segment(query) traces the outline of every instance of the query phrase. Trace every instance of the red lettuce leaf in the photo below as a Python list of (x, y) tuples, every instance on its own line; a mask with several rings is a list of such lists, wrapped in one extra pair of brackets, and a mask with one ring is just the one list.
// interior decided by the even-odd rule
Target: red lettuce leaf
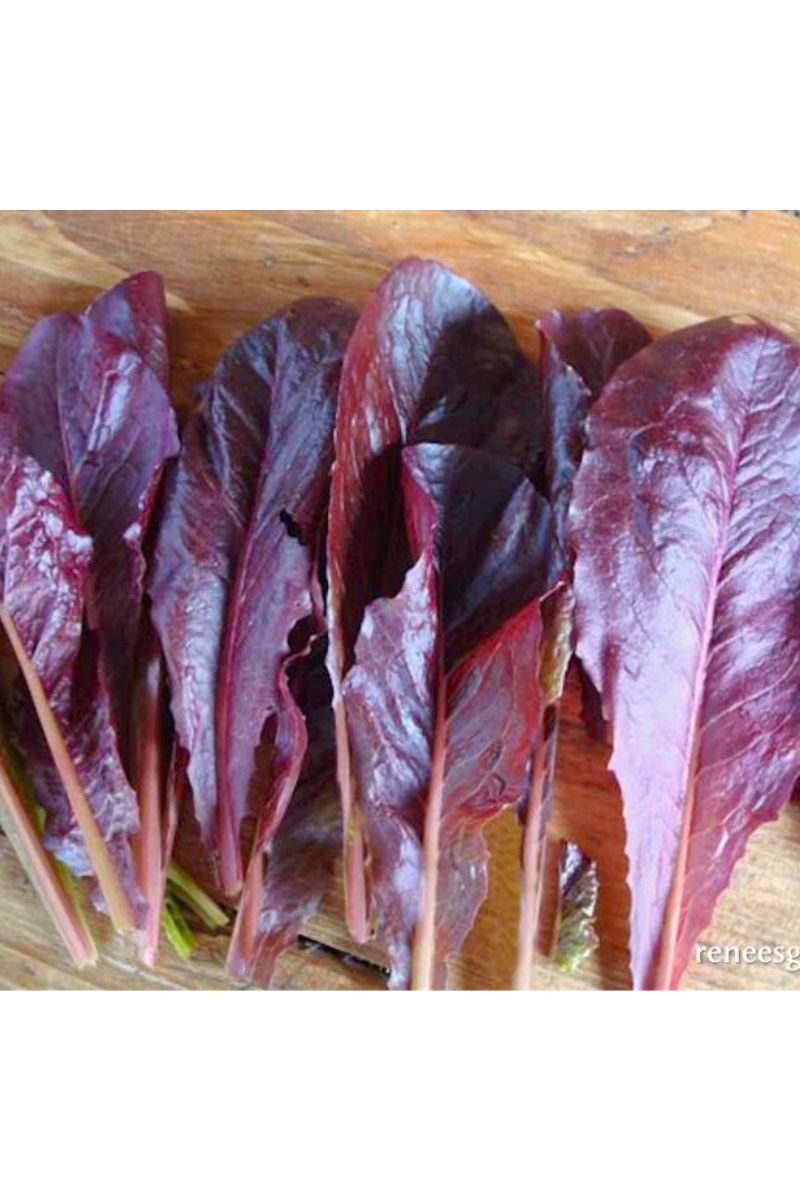
[(539, 597), (551, 588), (558, 571), (550, 510), (516, 466), (484, 453), (455, 446), (419, 445), (404, 450), (402, 460), (409, 543), (417, 558), (397, 595), (368, 605), (355, 649), (355, 663), (344, 682), (354, 773), (370, 851), (369, 871), (378, 935), (390, 958), (393, 986), (438, 987), (444, 984), (446, 957), (459, 949), (485, 896), (487, 853), (481, 830), (486, 821), (520, 796), (540, 714), (537, 668), (540, 630)]
[[(650, 342), (649, 334), (632, 316), (618, 309), (585, 309), (569, 315), (553, 310), (538, 322), (541, 341), (540, 361), (545, 439), (546, 489), (553, 511), (557, 537), (562, 548), (567, 554), (567, 516), (574, 479), (585, 447), (585, 425), (588, 412), (606, 382), (621, 363)], [(557, 748), (560, 701), (572, 652), (573, 598), (566, 583), (543, 606), (544, 627), (540, 674), (544, 703), (542, 727), (531, 766), (529, 787), (518, 805), (518, 814), (524, 826), (518, 952), (514, 981), (516, 987), (524, 990), (530, 986), (533, 948), (537, 939), (544, 882), (545, 837), (552, 806), (553, 780)], [(599, 698), (583, 672), (579, 671), (584, 699), (584, 720), (592, 735), (601, 739), (604, 733)]]
[[(94, 735), (108, 709), (96, 704), (95, 678), (91, 678), (84, 693), (85, 676), (96, 668), (96, 645), (81, 638), (85, 588), (91, 570), (92, 544), (80, 529), (68, 499), (53, 477), (31, 458), (19, 456), (8, 433), (9, 422), (0, 420), (0, 619), (22, 669), (27, 687), (36, 686), (47, 712), (49, 735), (66, 744), (80, 785), (90, 785), (78, 798), (78, 813), (64, 795), (41, 727), (29, 702), (23, 709), (23, 723), (30, 722), (30, 738), (22, 738), (26, 748), (34, 747), (33, 764), (44, 768), (33, 772), (35, 796), (45, 810), (63, 821), (63, 829), (70, 837), (80, 820), (80, 867), (87, 863), (84, 845), (96, 846), (95, 859), (111, 912), (119, 928), (129, 924), (138, 902), (126, 838), (129, 828), (120, 821), (120, 811), (127, 813), (128, 792), (120, 797), (115, 790), (115, 754), (110, 769), (104, 741)], [(59, 840), (54, 848), (68, 865), (72, 865), (70, 849)], [(113, 868), (122, 868), (117, 882)], [(17, 690), (18, 705), (23, 695)]]
[(27, 653), (45, 687), (51, 705), (62, 712), (69, 704), (73, 688), (72, 678), (80, 646), (85, 585), (91, 568), (92, 544), (80, 527), (64, 492), (51, 475), (31, 459), (17, 454), (5, 433), (8, 425), (0, 420), (0, 577), (2, 581), (2, 606), (14, 624)]
[(116, 336), (139, 355), (160, 381), (165, 391), (169, 385), (169, 364), (167, 340), (167, 313), (163, 282), (157, 272), (145, 271), (128, 277), (93, 300), (86, 309), (86, 316), (98, 325)]
[[(38, 321), (10, 368), (0, 398), (4, 435), (19, 454), (28, 456), (53, 475), (68, 499), (75, 520), (91, 539), (91, 567), (84, 586), (86, 625), (74, 659), (68, 695), (50, 696), (51, 678), (41, 680), (85, 796), (107, 846), (131, 911), (141, 917), (143, 908), (136, 881), (130, 842), (138, 833), (137, 801), (127, 778), (135, 652), (140, 625), (145, 565), (143, 546), (163, 465), (178, 449), (176, 425), (166, 390), (166, 338), (163, 288), (159, 277), (148, 273), (128, 279), (92, 303), (83, 315), (58, 314)], [(67, 798), (61, 771), (46, 745), (44, 731), (22, 687), (17, 694), (15, 734), (31, 769), (37, 798), (47, 813), (46, 842), (75, 873), (89, 876), (93, 869), (72, 799)]]
[(354, 661), (355, 646), (366, 607), (378, 597), (396, 594), (410, 565), (399, 486), (401, 449), (416, 442), (452, 443), (491, 450), (517, 463), (531, 477), (541, 467), (536, 376), (502, 317), (479, 291), (435, 262), (410, 259), (401, 263), (386, 277), (364, 309), (348, 347), (343, 369), (336, 428), (327, 553), (329, 579), (330, 669), (333, 682), (340, 787), (344, 814), (348, 924), (356, 937), (363, 940), (368, 931), (364, 871), (363, 833), (353, 797), (343, 682)]
[[(139, 832), (138, 802), (121, 763), (108, 690), (102, 672), (99, 641), (92, 631), (84, 629), (72, 671), (70, 693), (62, 701), (50, 702), (83, 791), (137, 924), (144, 916), (144, 903), (138, 884), (132, 844)], [(21, 688), (17, 692), (15, 732), (31, 772), (36, 798), (47, 814), (44, 843), (78, 878), (95, 876), (95, 865), (73, 805), (65, 791), (61, 773), (47, 743), (36, 712)], [(34, 665), (49, 699), (49, 679), (34, 660)], [(96, 906), (100, 907), (100, 890), (93, 890)]]
[[(88, 620), (99, 636), (103, 672), (111, 697), (119, 734), (129, 736), (134, 654), (139, 631), (145, 570), (143, 544), (164, 462), (178, 451), (177, 427), (166, 390), (166, 339), (163, 288), (158, 275), (133, 276), (92, 303), (83, 315), (57, 314), (38, 321), (10, 367), (0, 398), (0, 409), (12, 420), (17, 447), (51, 473), (70, 499), (79, 522), (93, 540), (94, 553), (88, 609)], [(128, 745), (121, 746), (123, 757), (127, 758)]]
[(317, 639), (308, 657), (297, 661), (290, 670), (290, 685), (307, 730), (307, 749), (297, 783), (285, 814), (272, 838), (258, 834), (226, 965), (232, 974), (269, 985), (279, 953), (294, 941), (303, 923), (315, 913), (330, 883), (335, 861), (341, 850), (341, 810), (336, 786), (335, 741), (330, 682), (325, 664), (326, 638)]
[(565, 545), (566, 521), (574, 476), (580, 464), (585, 444), (585, 425), (589, 410), (618, 366), (650, 342), (649, 333), (631, 316), (622, 310), (610, 309), (585, 309), (569, 314), (554, 309), (539, 320), (541, 351), (542, 404), (544, 417), (547, 489), (561, 543)]
[[(613, 308), (580, 310), (569, 315), (553, 309), (536, 323), (540, 332), (542, 396), (545, 440), (547, 494), (553, 510), (559, 541), (567, 554), (567, 518), (573, 482), (585, 448), (586, 420), (590, 409), (616, 369), (652, 341), (646, 329), (627, 312)], [(604, 732), (599, 699), (585, 673), (580, 669), (584, 723), (594, 740), (603, 740)]]
[(622, 787), (632, 899), (631, 960), (635, 987), (675, 987), (751, 832), (763, 821), (774, 818), (788, 800), (800, 768), (800, 709), (798, 689), (800, 558), (800, 347), (778, 332), (758, 323), (721, 319), (673, 334), (638, 354), (616, 373), (588, 418), (588, 448), (575, 484), (570, 534), (575, 554), (577, 650), (600, 692), (613, 737), (611, 765)]
[(325, 626), (317, 563), (329, 481), (335, 407), (343, 352), (356, 318), (353, 308), (333, 300), (307, 299), (253, 328), (223, 355), (204, 390), (202, 403), (186, 424), (182, 454), (167, 480), (151, 579), (152, 614), (167, 661), (177, 735), (189, 754), (188, 773), (200, 832), (224, 893), (235, 896), (242, 888), (243, 866), (240, 838), (257, 751), (267, 721), (276, 721), (272, 780), (265, 804), (273, 833), (291, 794), (304, 750), (302, 720), (287, 683), (286, 665)]
[(77, 900), (65, 876), (42, 846), (35, 818), (10, 768), (3, 745), (0, 755), (0, 827), (10, 842), (29, 880), (40, 899), (74, 964), (79, 969), (97, 964), (96, 949)]

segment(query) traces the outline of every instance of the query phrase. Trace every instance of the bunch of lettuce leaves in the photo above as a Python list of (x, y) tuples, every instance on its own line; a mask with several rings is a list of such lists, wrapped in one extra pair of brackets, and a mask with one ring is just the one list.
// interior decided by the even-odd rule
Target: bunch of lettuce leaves
[(94, 301), (81, 315), (57, 314), (38, 321), (10, 367), (0, 391), (0, 452), (3, 468), (0, 554), (3, 568), (0, 616), (18, 672), (4, 698), (4, 723), (31, 785), (32, 802), (44, 816), (44, 845), (74, 876), (91, 878), (97, 904), (106, 909), (118, 930), (144, 929), (149, 903), (142, 890), (137, 845), (141, 830), (136, 795), (133, 788), (132, 698), (137, 685), (137, 649), (144, 620), (145, 546), (164, 463), (179, 450), (176, 422), (167, 391), (166, 309), (160, 277), (145, 273), (130, 277)]
[[(391, 987), (441, 988), (487, 892), (486, 822), (510, 806), (522, 820), (518, 987), (530, 986), (553, 801), (560, 700), (571, 661), (581, 677), (587, 728), (614, 746), (610, 765), (621, 785), (630, 873), (632, 974), (635, 987), (674, 988), (751, 832), (786, 804), (800, 772), (797, 597), (800, 592), (800, 346), (759, 321), (717, 319), (652, 342), (635, 318), (612, 308), (543, 317), (538, 371), (487, 297), (438, 263), (408, 258), (385, 277), (360, 313), (340, 300), (303, 299), (257, 324), (223, 353), (179, 432), (169, 396), (165, 291), (153, 272), (130, 276), (79, 313), (49, 316), (33, 327), (0, 388), (0, 819), (76, 964), (97, 960), (79, 898), (85, 891), (153, 964), (162, 926), (180, 954), (192, 951), (190, 914), (217, 931), (237, 909), (227, 961), (232, 974), (269, 983), (276, 961), (320, 903), (342, 854), (347, 923), (358, 942), (376, 938), (391, 966)], [(558, 964), (570, 970), (595, 946), (596, 866), (570, 843), (561, 859)]]

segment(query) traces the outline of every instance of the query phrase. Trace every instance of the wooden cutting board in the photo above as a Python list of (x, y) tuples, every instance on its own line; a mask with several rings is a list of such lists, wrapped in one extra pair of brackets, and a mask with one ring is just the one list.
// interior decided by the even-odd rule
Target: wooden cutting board
[[(800, 222), (794, 214), (771, 212), (559, 212), (54, 212), (0, 213), (0, 378), (35, 319), (51, 311), (80, 308), (97, 292), (131, 271), (153, 267), (165, 277), (171, 312), (171, 340), (176, 402), (185, 403), (222, 348), (251, 324), (299, 295), (327, 294), (362, 303), (391, 263), (408, 254), (436, 257), (480, 286), (507, 316), (526, 350), (536, 354), (535, 318), (550, 306), (617, 305), (630, 309), (655, 335), (714, 314), (747, 312), (769, 320), (800, 338)], [(623, 836), (618, 793), (605, 767), (607, 752), (588, 741), (577, 719), (577, 698), (570, 690), (560, 742), (555, 831), (578, 841), (599, 862), (601, 950), (572, 976), (563, 976), (543, 960), (536, 967), (535, 985), (552, 988), (626, 987), (627, 908)], [(0, 988), (221, 988), (230, 985), (222, 970), (224, 939), (202, 936), (197, 956), (187, 967), (166, 946), (157, 971), (144, 971), (104, 922), (93, 922), (102, 950), (102, 965), (80, 976), (72, 969), (4, 839), (0, 836)], [(703, 940), (717, 945), (800, 945), (800, 806), (791, 805), (779, 821), (757, 832)], [(507, 988), (514, 962), (519, 833), (510, 815), (491, 827), (492, 873), (489, 897), (451, 975), (451, 985), (467, 988)], [(385, 983), (372, 948), (352, 946), (342, 925), (338, 885), (300, 943), (282, 957), (276, 985), (288, 988), (377, 988)], [(787, 988), (800, 986), (800, 975), (776, 965), (714, 965), (693, 963), (683, 982), (687, 988)]]

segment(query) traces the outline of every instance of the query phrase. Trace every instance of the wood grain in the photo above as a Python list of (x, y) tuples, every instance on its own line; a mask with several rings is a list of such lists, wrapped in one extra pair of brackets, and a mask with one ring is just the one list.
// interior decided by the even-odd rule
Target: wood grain
[[(97, 291), (133, 270), (150, 267), (164, 274), (169, 296), (175, 399), (185, 404), (225, 344), (266, 314), (299, 295), (328, 294), (362, 303), (390, 264), (405, 254), (434, 255), (481, 286), (508, 317), (527, 352), (536, 354), (535, 318), (550, 306), (617, 305), (628, 308), (657, 334), (713, 314), (750, 312), (800, 336), (800, 221), (788, 214), (772, 212), (48, 212), (0, 213), (0, 378), (34, 320), (48, 311), (80, 308)], [(561, 732), (554, 831), (577, 840), (599, 861), (601, 949), (572, 976), (563, 976), (546, 961), (537, 962), (534, 986), (552, 988), (626, 988), (627, 889), (619, 796), (606, 767), (607, 750), (590, 743), (577, 718), (577, 698), (571, 685)], [(201, 936), (198, 954), (187, 966), (165, 948), (157, 971), (143, 971), (103, 921), (93, 921), (103, 964), (82, 976), (73, 971), (6, 842), (0, 838), (0, 988), (221, 988), (233, 986), (222, 970), (224, 938)], [(778, 821), (757, 832), (703, 940), (707, 945), (800, 945), (800, 807), (792, 804)], [(465, 989), (507, 988), (514, 962), (519, 834), (514, 818), (507, 814), (488, 831), (493, 861), (489, 896), (459, 960), (452, 965), (450, 985)], [(283, 955), (275, 985), (282, 988), (382, 988), (381, 959), (372, 947), (352, 947), (342, 924), (338, 882), (298, 948)], [(800, 986), (800, 974), (777, 965), (715, 965), (705, 962), (690, 965), (684, 988), (791, 988)]]

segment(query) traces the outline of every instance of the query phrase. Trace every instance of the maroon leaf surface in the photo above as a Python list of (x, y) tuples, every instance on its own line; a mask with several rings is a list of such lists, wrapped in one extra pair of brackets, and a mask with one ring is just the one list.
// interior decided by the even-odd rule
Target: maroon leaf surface
[(0, 755), (0, 827), (12, 846), (29, 880), (40, 899), (74, 964), (79, 969), (97, 964), (96, 948), (72, 889), (42, 845), (35, 818), (31, 813), (22, 789), (18, 788), (4, 750)]
[[(134, 917), (143, 917), (143, 904), (136, 877), (132, 842), (140, 830), (137, 799), (121, 764), (110, 699), (102, 672), (99, 643), (94, 633), (84, 630), (74, 667), (68, 703), (51, 706), (58, 721), (66, 747), (99, 830), (107, 847)], [(47, 745), (36, 712), (19, 691), (16, 732), (33, 779), (35, 796), (48, 815), (44, 842), (77, 877), (91, 877), (96, 871), (72, 804), (65, 792), (61, 774)], [(44, 687), (48, 690), (45, 677), (38, 671)]]
[(438, 987), (444, 984), (446, 957), (459, 949), (485, 895), (487, 853), (481, 830), (487, 820), (520, 796), (540, 714), (537, 670), (540, 628), (539, 597), (549, 590), (558, 570), (549, 508), (522, 473), (510, 463), (481, 452), (453, 446), (419, 445), (404, 450), (402, 461), (408, 540), (416, 560), (395, 597), (373, 601), (367, 608), (355, 649), (355, 663), (344, 682), (354, 773), (370, 851), (370, 876), (378, 936), (392, 961), (392, 986)]
[(329, 578), (330, 668), (333, 681), (340, 787), (344, 809), (348, 921), (356, 938), (367, 936), (367, 902), (364, 888), (362, 831), (353, 796), (343, 682), (353, 663), (355, 645), (367, 605), (377, 598), (396, 593), (410, 564), (399, 489), (401, 448), (417, 442), (448, 443), (491, 449), (533, 475), (541, 464), (536, 377), (504, 319), (479, 291), (435, 262), (410, 259), (398, 265), (383, 281), (360, 316), (345, 359), (338, 411), (327, 552)]
[(585, 424), (589, 410), (617, 367), (650, 342), (649, 333), (631, 316), (622, 310), (610, 309), (583, 309), (571, 314), (553, 310), (538, 321), (541, 346), (542, 405), (544, 417), (547, 488), (560, 540), (565, 543), (566, 520), (574, 477), (581, 460), (585, 444)]
[(169, 385), (169, 362), (166, 332), (167, 328), (167, 314), (163, 282), (159, 274), (151, 271), (144, 271), (128, 277), (115, 286), (95, 298), (86, 309), (86, 315), (96, 324), (114, 334), (139, 355), (160, 381), (166, 390)]
[(136, 808), (123, 775), (120, 781), (106, 695), (98, 685), (96, 642), (81, 638), (84, 596), (92, 559), (92, 544), (79, 527), (66, 495), (56, 481), (31, 458), (19, 456), (10, 436), (8, 419), (0, 419), (0, 572), (2, 579), (0, 618), (24, 672), (34, 677), (43, 697), (49, 723), (66, 745), (88, 805), (78, 834), (76, 811), (64, 794), (43, 731), (21, 682), (16, 694), (19, 716), (14, 733), (24, 746), (36, 797), (53, 822), (49, 840), (62, 859), (78, 874), (92, 873), (83, 839), (105, 843), (101, 873), (105, 884), (116, 867), (123, 894), (117, 903), (116, 885), (107, 891), (119, 925), (138, 913), (138, 894), (132, 872), (127, 837), (135, 826)]
[(258, 832), (226, 965), (232, 974), (269, 985), (279, 953), (294, 941), (303, 923), (316, 911), (331, 880), (335, 860), (341, 849), (341, 810), (336, 786), (335, 743), (330, 681), (325, 663), (327, 644), (323, 637), (316, 642), (309, 655), (296, 662), (290, 671), (290, 685), (307, 732), (307, 750), (302, 751), (302, 767), (288, 807), (273, 836), (264, 827)]
[(94, 549), (88, 619), (99, 636), (103, 675), (110, 693), (119, 734), (128, 742), (134, 653), (139, 630), (145, 566), (143, 546), (155, 494), (165, 460), (179, 451), (176, 426), (166, 389), (166, 338), (163, 288), (159, 276), (147, 273), (128, 279), (92, 303), (83, 315), (57, 314), (38, 321), (10, 368), (0, 395), (0, 409), (12, 420), (17, 447), (50, 471), (69, 498), (79, 522), (92, 539)]
[(56, 481), (32, 459), (18, 455), (7, 435), (8, 424), (0, 419), (0, 569), (2, 573), (2, 606), (14, 623), (28, 655), (43, 682), (51, 705), (60, 712), (68, 708), (73, 688), (72, 677), (80, 646), (85, 584), (91, 567), (92, 544), (77, 522), (66, 495)]
[(588, 446), (575, 486), (571, 518), (579, 654), (601, 693), (615, 748), (610, 763), (622, 787), (632, 899), (631, 958), (635, 986), (674, 987), (753, 829), (776, 816), (789, 797), (800, 767), (800, 620), (800, 348), (780, 333), (756, 322), (721, 319), (673, 334), (638, 354), (617, 372), (588, 418)]
[(204, 392), (203, 402), (186, 424), (182, 454), (167, 480), (151, 585), (152, 613), (167, 661), (177, 733), (189, 755), (188, 768), (197, 822), (224, 891), (233, 896), (242, 888), (243, 868), (240, 840), (257, 749), (268, 721), (275, 723), (269, 822), (277, 828), (302, 760), (302, 719), (287, 684), (286, 665), (325, 626), (317, 565), (332, 453), (333, 424), (342, 356), (356, 316), (353, 308), (335, 301), (308, 298), (253, 328), (222, 356)]
[[(75, 654), (68, 698), (50, 697), (48, 680), (42, 680), (82, 790), (109, 851), (132, 913), (143, 912), (129, 842), (138, 832), (137, 802), (124, 769), (129, 757), (135, 648), (139, 632), (145, 565), (143, 545), (164, 461), (178, 450), (177, 430), (166, 390), (167, 363), (164, 295), (160, 277), (147, 273), (131, 277), (95, 300), (82, 315), (59, 314), (39, 320), (10, 367), (0, 395), (4, 434), (17, 453), (35, 460), (63, 489), (74, 520), (91, 539), (91, 565), (82, 596), (85, 627)], [(91, 875), (93, 866), (71, 797), (68, 801), (62, 770), (46, 743), (40, 714), (34, 712), (25, 688), (18, 688), (16, 734), (32, 774), (37, 797), (47, 814), (46, 842), (76, 874)]]

